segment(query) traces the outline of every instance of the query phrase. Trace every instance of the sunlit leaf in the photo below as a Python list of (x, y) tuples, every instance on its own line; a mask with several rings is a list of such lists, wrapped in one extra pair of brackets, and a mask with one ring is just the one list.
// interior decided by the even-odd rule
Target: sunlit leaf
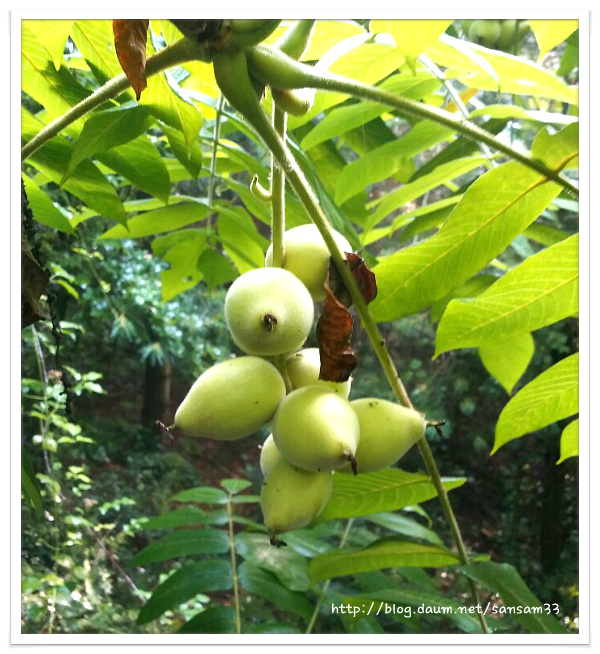
[(541, 60), (544, 55), (553, 48), (567, 39), (579, 26), (579, 20), (560, 19), (554, 18), (552, 19), (529, 19), (529, 25), (535, 36), (539, 50), (539, 59)]
[(579, 419), (577, 419), (568, 424), (564, 429), (561, 436), (560, 453), (560, 457), (556, 464), (559, 464), (569, 458), (574, 457), (579, 455)]
[(559, 420), (570, 417), (579, 411), (579, 357), (577, 353), (563, 359), (542, 373), (526, 385), (510, 400), (501, 413), (496, 427), (493, 454), (503, 445), (512, 440), (542, 428)]
[(506, 390), (510, 394), (517, 382), (526, 370), (533, 355), (535, 347), (533, 339), (529, 333), (524, 333), (492, 345), (482, 345), (479, 349), (479, 355), (483, 364), (488, 371)]

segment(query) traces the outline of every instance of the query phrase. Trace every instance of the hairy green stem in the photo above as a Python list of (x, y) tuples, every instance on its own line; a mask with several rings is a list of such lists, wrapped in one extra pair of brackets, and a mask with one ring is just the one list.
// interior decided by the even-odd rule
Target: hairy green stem
[[(333, 261), (349, 293), (373, 348), (390, 386), (399, 402), (405, 406), (413, 408), (411, 401), (398, 375), (381, 334), (362, 295), (354, 277), (346, 264), (345, 258), (334, 238), (332, 229), (316, 198), (314, 193), (291, 153), (272, 126), (264, 114), (251, 110), (247, 116), (273, 155), (280, 163), (290, 184), (326, 243)], [(424, 436), (418, 444), (430, 477), (439, 495), (442, 506), (453, 535), (461, 563), (467, 565), (469, 562), (466, 550), (453, 510), (442, 482), (440, 473)], [(479, 598), (475, 585), (470, 583), (474, 605), (479, 606)], [(484, 633), (489, 633), (484, 616), (479, 614)]]
[(232, 574), (234, 597), (234, 605), (235, 617), (236, 633), (241, 635), (241, 618), (240, 609), (239, 586), (239, 581), (237, 571), (237, 567), (233, 521), (233, 513), (231, 499), (231, 495), (228, 496), (226, 507), (228, 519), (229, 539), (230, 554), (232, 569)]
[[(304, 634), (310, 634), (318, 617), (327, 591), (331, 583), (331, 578), (325, 581), (323, 586), (306, 630)], [(345, 545), (354, 521), (354, 519), (350, 518), (347, 523), (339, 545), (338, 549), (343, 549)]]
[(311, 88), (351, 95), (358, 99), (371, 101), (392, 107), (402, 113), (424, 119), (428, 119), (452, 129), (466, 137), (477, 142), (483, 143), (538, 172), (550, 180), (557, 182), (577, 197), (578, 189), (573, 183), (529, 154), (516, 150), (470, 121), (463, 118), (458, 118), (451, 113), (424, 103), (393, 94), (383, 89), (321, 70), (296, 61), (267, 46), (260, 45), (247, 50), (249, 73), (265, 84), (271, 84), (280, 88)]
[(224, 96), (220, 94), (217, 106), (213, 136), (212, 153), (208, 191), (208, 214), (206, 222), (206, 237), (210, 238), (212, 226), (212, 213), (214, 194), (214, 190), (216, 175), (217, 152), (218, 148), (220, 133), (220, 126), (223, 112), (224, 100)]
[[(22, 147), (20, 159), (24, 160), (61, 131), (81, 117), (104, 103), (116, 97), (127, 89), (130, 84), (124, 73), (110, 80), (86, 98), (74, 106), (64, 114), (46, 126), (26, 144)], [(207, 48), (188, 39), (183, 39), (165, 48), (147, 59), (145, 72), (148, 77), (178, 64), (195, 59), (209, 61), (210, 59)]]
[[(272, 266), (277, 267), (283, 267), (284, 253), (284, 237), (286, 217), (285, 212), (285, 175), (276, 158), (271, 156), (271, 183), (270, 188), (271, 214)], [(273, 102), (273, 125), (274, 129), (281, 139), (285, 142), (287, 126), (287, 114), (281, 110)], [(293, 388), (287, 369), (285, 355), (275, 356), (275, 364), (283, 378), (288, 394)]]

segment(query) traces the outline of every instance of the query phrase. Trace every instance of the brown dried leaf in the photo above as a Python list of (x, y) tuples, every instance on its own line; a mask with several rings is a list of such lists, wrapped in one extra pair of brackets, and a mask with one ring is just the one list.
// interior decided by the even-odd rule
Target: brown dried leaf
[[(358, 358), (351, 346), (351, 339), (353, 327), (353, 319), (348, 309), (352, 302), (350, 296), (341, 279), (334, 265), (330, 263), (328, 277), (325, 284), (326, 296), (324, 304), (324, 309), (317, 324), (316, 334), (320, 352), (321, 365), (319, 378), (326, 381), (341, 382), (347, 381), (358, 364)], [(347, 263), (357, 282), (365, 301), (368, 303), (376, 297), (377, 291), (375, 276), (360, 257), (352, 253), (346, 253)]]
[(120, 65), (136, 93), (136, 100), (139, 100), (142, 92), (147, 86), (145, 70), (146, 60), (147, 33), (149, 25), (149, 20), (127, 20), (119, 19), (113, 21), (113, 28), (116, 52)]

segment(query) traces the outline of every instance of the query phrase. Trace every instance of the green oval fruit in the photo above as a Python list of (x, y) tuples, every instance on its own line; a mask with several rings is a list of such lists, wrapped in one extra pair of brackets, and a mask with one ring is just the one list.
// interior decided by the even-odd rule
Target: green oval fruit
[(261, 507), (265, 525), (271, 537), (285, 532), (303, 528), (310, 524), (325, 507), (330, 498), (333, 486), (333, 474), (329, 472), (316, 473), (300, 469), (282, 459), (270, 471), (261, 488)]
[(320, 357), (319, 348), (306, 348), (297, 352), (286, 359), (286, 369), (291, 382), (294, 389), (312, 385), (324, 386), (347, 400), (351, 387), (351, 378), (345, 382), (340, 383), (321, 380), (319, 379), (320, 367)]
[(361, 398), (350, 403), (358, 418), (360, 426), (360, 441), (355, 455), (358, 472), (366, 472), (378, 470), (392, 465), (400, 459), (424, 434), (426, 422), (423, 416), (418, 412), (389, 401), (376, 398)]
[(275, 367), (264, 359), (250, 356), (243, 356), (216, 364), (206, 371), (198, 378), (177, 410), (175, 417), (175, 426), (191, 435), (223, 440), (235, 440), (253, 433), (270, 420), (286, 393), (284, 381)]
[(233, 282), (227, 293), (225, 301), (225, 318), (233, 340), (247, 354), (262, 356), (273, 356), (290, 353), (300, 348), (305, 341), (312, 326), (314, 315), (314, 308), (312, 299), (305, 286), (291, 273), (281, 268), (262, 268), (246, 272)]
[(278, 89), (272, 86), (271, 91), (273, 99), (277, 108), (287, 113), (298, 116), (304, 115), (311, 109), (314, 102), (315, 93), (313, 89), (302, 89), (298, 90), (286, 89)]
[(260, 458), (259, 462), (262, 474), (266, 477), (279, 461), (284, 460), (275, 443), (271, 433), (264, 442), (261, 449)]
[[(323, 300), (326, 294), (324, 287), (330, 259), (330, 253), (320, 233), (314, 224), (305, 224), (286, 231), (284, 235), (284, 257), (283, 268), (293, 273), (307, 288), (315, 301)], [(334, 230), (334, 237), (338, 245), (343, 252), (352, 252), (352, 246), (342, 234)], [(272, 265), (272, 245), (266, 252), (265, 263), (268, 266)]]
[(347, 400), (324, 387), (314, 385), (300, 388), (291, 392), (280, 404), (272, 424), (272, 430), (275, 443), (284, 458), (295, 466), (314, 472), (332, 471), (342, 468), (348, 461), (353, 462), (360, 437), (358, 418)]
[(471, 25), (469, 31), (469, 38), (474, 42), (488, 48), (492, 48), (501, 36), (501, 28), (499, 20), (475, 20)]
[(517, 33), (517, 20), (513, 19), (509, 19), (500, 21), (501, 33), (496, 45), (498, 49), (509, 52), (515, 44)]

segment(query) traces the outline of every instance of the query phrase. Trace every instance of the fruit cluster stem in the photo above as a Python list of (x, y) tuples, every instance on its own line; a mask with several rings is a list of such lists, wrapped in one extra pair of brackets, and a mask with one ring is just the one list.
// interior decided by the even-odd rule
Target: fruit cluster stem
[[(414, 408), (407, 392), (398, 375), (394, 364), (385, 345), (385, 342), (352, 274), (346, 263), (345, 257), (335, 240), (332, 229), (310, 186), (292, 154), (263, 113), (251, 112), (247, 117), (255, 128), (283, 169), (290, 184), (326, 243), (333, 261), (349, 293), (385, 375), (396, 397), (401, 404), (410, 408)], [(439, 497), (456, 545), (461, 563), (468, 566), (469, 561), (459, 527), (436, 464), (424, 436), (418, 444), (430, 477)], [(479, 597), (474, 582), (469, 584), (474, 604), (479, 606)], [(483, 633), (489, 633), (484, 616), (478, 613)]]
[(230, 554), (231, 558), (234, 599), (236, 633), (241, 635), (241, 617), (240, 610), (239, 587), (239, 580), (237, 570), (237, 566), (235, 546), (235, 541), (233, 523), (233, 513), (232, 509), (231, 496), (229, 496), (226, 504), (228, 521)]

